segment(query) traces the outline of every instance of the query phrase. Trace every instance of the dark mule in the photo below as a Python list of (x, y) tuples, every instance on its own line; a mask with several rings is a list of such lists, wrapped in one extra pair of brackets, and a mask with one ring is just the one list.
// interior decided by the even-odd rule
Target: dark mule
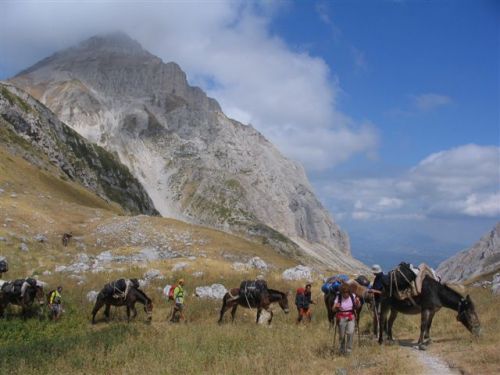
[[(414, 303), (408, 300), (399, 300), (394, 297), (383, 297), (381, 303), (381, 314), (380, 319), (381, 323), (385, 323), (387, 319), (387, 313), (390, 308), (391, 312), (387, 326), (387, 334), (389, 340), (393, 340), (392, 333), (392, 327), (398, 313), (409, 314), (421, 314), (421, 319), (420, 336), (418, 342), (419, 348), (423, 350), (427, 344), (431, 342), (430, 331), (432, 323), (435, 313), (443, 307), (451, 309), (458, 312), (456, 319), (462, 323), (470, 332), (477, 336), (480, 332), (480, 323), (473, 303), (469, 295), (464, 297), (446, 285), (440, 283), (429, 277), (425, 277), (423, 281), (421, 294), (413, 299)], [(379, 343), (383, 343), (383, 335), (379, 334)]]
[(235, 314), (238, 306), (241, 306), (245, 308), (257, 309), (257, 314), (256, 321), (258, 324), (262, 310), (266, 310), (271, 316), (267, 324), (271, 324), (273, 314), (270, 308), (270, 303), (277, 303), (287, 315), (289, 311), (288, 302), (288, 294), (272, 289), (267, 289), (269, 295), (265, 298), (260, 298), (258, 301), (256, 298), (241, 296), (239, 288), (233, 288), (223, 296), (223, 304), (220, 312), (220, 316), (218, 323), (223, 323), (223, 317), (226, 311), (231, 308), (231, 312), (232, 322), (234, 322)]
[(9, 304), (21, 306), (23, 319), (26, 319), (28, 311), (30, 310), (35, 300), (38, 302), (38, 316), (41, 317), (41, 308), (44, 304), (44, 291), (43, 289), (44, 283), (37, 281), (35, 286), (29, 285), (26, 289), (23, 297), (21, 297), (21, 292), (19, 288), (14, 289), (13, 286), (15, 282), (21, 283), (21, 280), (4, 282), (0, 289), (0, 317), (4, 317), (5, 310)]
[[(144, 310), (148, 317), (148, 321), (151, 321), (153, 306), (152, 301), (141, 289), (131, 287), (126, 297), (127, 298), (115, 298), (111, 295), (105, 293), (106, 286), (98, 295), (92, 313), (92, 323), (95, 324), (95, 317), (98, 311), (105, 305), (105, 310), (104, 314), (107, 322), (109, 320), (110, 310), (110, 306), (126, 306), (127, 312), (127, 321), (129, 321), (137, 316), (137, 311), (134, 305), (138, 302), (144, 305)], [(132, 318), (130, 313), (132, 310)]]

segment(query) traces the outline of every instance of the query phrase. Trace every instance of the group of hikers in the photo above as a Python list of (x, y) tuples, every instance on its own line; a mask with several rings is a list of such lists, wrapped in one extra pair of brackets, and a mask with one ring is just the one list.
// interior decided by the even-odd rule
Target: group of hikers
[[(328, 318), (334, 329), (334, 343), (338, 328), (340, 353), (348, 355), (352, 352), (356, 326), (359, 334), (359, 314), (365, 301), (371, 305), (374, 318), (374, 330), (378, 330), (379, 343), (382, 343), (383, 329), (387, 334), (388, 338), (392, 338), (392, 324), (398, 312), (413, 314), (422, 313), (422, 323), (419, 347), (430, 341), (429, 332), (434, 313), (442, 307), (447, 307), (458, 312), (457, 318), (470, 332), (479, 333), (480, 325), (470, 296), (465, 297), (441, 283), (432, 269), (423, 264), (416, 268), (409, 264), (403, 262), (395, 269), (386, 274), (378, 264), (372, 265), (373, 283), (364, 276), (360, 276), (353, 280), (346, 275), (337, 275), (325, 280), (321, 288), (328, 314)], [(224, 295), (219, 320), (222, 324), (224, 313), (230, 308), (233, 321), (238, 306), (257, 310), (256, 322), (259, 322), (263, 309), (269, 313), (268, 324), (271, 323), (273, 313), (270, 305), (277, 302), (285, 313), (289, 313), (287, 293), (268, 288), (267, 282), (261, 278), (243, 281), (238, 288), (231, 289)], [(141, 289), (139, 281), (133, 278), (115, 280), (105, 285), (97, 295), (92, 314), (92, 323), (96, 323), (95, 318), (98, 311), (105, 305), (104, 315), (108, 321), (110, 313), (110, 306), (125, 306), (129, 320), (137, 315), (135, 307), (136, 303), (142, 303), (149, 320), (152, 319), (153, 302)], [(44, 283), (32, 278), (9, 281), (0, 281), (0, 317), (8, 303), (20, 305), (24, 309), (36, 299), (46, 299), (50, 310), (50, 317), (57, 322), (63, 313), (62, 302), (62, 289), (61, 285), (44, 296), (43, 289)], [(173, 304), (169, 317), (169, 322), (176, 323), (186, 320), (184, 315), (185, 303), (184, 279), (180, 278), (175, 285), (165, 287), (163, 293)], [(296, 324), (306, 324), (312, 321), (312, 305), (316, 304), (312, 297), (312, 283), (308, 283), (296, 290), (295, 301), (297, 312)], [(0, 275), (8, 271), (8, 265), (5, 259), (0, 259)], [(388, 324), (386, 318), (388, 311), (392, 312)]]

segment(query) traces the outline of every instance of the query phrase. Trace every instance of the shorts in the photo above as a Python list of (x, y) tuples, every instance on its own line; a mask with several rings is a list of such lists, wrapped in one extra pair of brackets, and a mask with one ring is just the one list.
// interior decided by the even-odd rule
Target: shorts
[(179, 311), (183, 311), (184, 307), (184, 304), (178, 303), (176, 303), (174, 307), (175, 310)]

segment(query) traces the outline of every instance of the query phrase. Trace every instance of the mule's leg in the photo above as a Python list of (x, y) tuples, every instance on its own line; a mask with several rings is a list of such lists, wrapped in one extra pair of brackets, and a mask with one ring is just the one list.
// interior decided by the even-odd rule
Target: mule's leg
[(383, 339), (384, 327), (386, 326), (387, 320), (387, 314), (389, 307), (389, 306), (388, 302), (384, 303), (382, 301), (380, 305), (379, 326), (379, 338), (378, 340), (379, 344), (383, 344)]
[(105, 315), (105, 319), (108, 323), (109, 322), (110, 316), (110, 306), (111, 306), (110, 304), (106, 304), (104, 315)]
[(261, 314), (262, 308), (258, 308), (257, 310), (256, 323), (259, 323), (260, 316)]
[(430, 337), (430, 331), (432, 323), (435, 313), (435, 311), (431, 311), (430, 314), (428, 322), (424, 336), (424, 342), (425, 344), (429, 344), (432, 341)]
[(135, 306), (135, 305), (134, 303), (131, 307), (132, 315), (132, 319), (135, 319), (137, 315), (137, 310)]
[(126, 307), (127, 318), (127, 322), (130, 322), (130, 312), (131, 308), (128, 304)]
[(235, 317), (236, 312), (238, 307), (238, 304), (236, 304), (232, 307), (231, 312), (231, 319), (232, 323), (234, 323)]
[(92, 311), (92, 324), (95, 324), (95, 317), (97, 313), (102, 307), (104, 305), (103, 301), (98, 298), (96, 301), (95, 305)]
[(272, 321), (273, 317), (273, 313), (272, 309), (269, 309), (269, 308), (265, 310), (269, 313), (270, 313), (270, 317), (268, 321), (268, 325), (270, 325)]
[(395, 309), (391, 309), (387, 327), (387, 334), (388, 340), (393, 341), (394, 341), (393, 335), (392, 332), (393, 324), (395, 320), (397, 317), (398, 313)]
[(421, 319), (420, 336), (418, 341), (418, 345), (419, 349), (424, 350), (425, 350), (424, 337), (427, 330), (431, 313), (430, 310), (426, 309), (427, 310), (422, 310), (421, 315)]
[(218, 322), (220, 325), (223, 321), (223, 317), (228, 308), (227, 300), (227, 296), (226, 294), (223, 298), (223, 303), (220, 312), (220, 316)]

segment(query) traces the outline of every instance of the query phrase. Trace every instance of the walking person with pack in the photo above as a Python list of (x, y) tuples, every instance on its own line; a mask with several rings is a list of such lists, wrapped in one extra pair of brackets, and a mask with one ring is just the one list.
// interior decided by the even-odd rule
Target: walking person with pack
[(301, 323), (305, 317), (306, 320), (307, 318), (307, 322), (311, 322), (312, 317), (312, 313), (310, 305), (315, 303), (312, 300), (311, 288), (311, 284), (307, 284), (304, 288), (298, 288), (297, 290), (295, 302), (298, 312), (297, 324)]
[(342, 284), (340, 288), (340, 292), (334, 300), (333, 310), (336, 314), (336, 321), (339, 328), (340, 349), (340, 353), (349, 355), (352, 351), (356, 319), (355, 311), (359, 304), (359, 301), (355, 295), (350, 292), (348, 284)]
[(185, 321), (185, 318), (183, 313), (184, 309), (184, 279), (179, 279), (177, 286), (173, 287), (173, 294), (169, 293), (169, 300), (171, 294), (174, 301), (175, 305), (174, 305), (170, 322), (174, 323), (178, 323), (181, 319)]
[(63, 311), (62, 306), (62, 298), (61, 294), (62, 290), (62, 286), (58, 286), (57, 289), (54, 290), (49, 293), (49, 306), (50, 316), (52, 320), (57, 321), (58, 321)]

